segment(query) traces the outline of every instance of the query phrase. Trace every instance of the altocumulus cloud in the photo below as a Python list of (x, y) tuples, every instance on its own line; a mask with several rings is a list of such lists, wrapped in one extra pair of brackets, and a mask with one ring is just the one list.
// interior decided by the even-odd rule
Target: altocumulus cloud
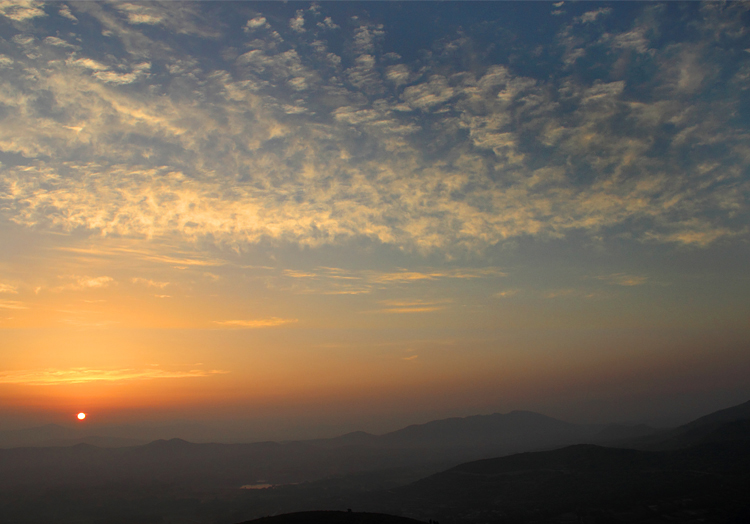
[[(596, 238), (630, 237), (641, 241), (705, 246), (719, 239), (746, 235), (749, 155), (747, 122), (735, 117), (746, 95), (750, 58), (742, 4), (708, 4), (694, 10), (690, 37), (661, 40), (659, 28), (674, 24), (663, 6), (646, 6), (626, 26), (604, 26), (616, 13), (596, 8), (576, 17), (554, 16), (558, 25), (552, 41), (524, 52), (542, 54), (550, 65), (543, 75), (515, 69), (502, 60), (492, 61), (476, 53), (488, 43), (463, 33), (435, 34), (431, 52), (407, 62), (397, 50), (383, 48), (389, 26), (369, 23), (364, 15), (347, 21), (321, 9), (288, 12), (286, 18), (260, 13), (238, 20), (231, 4), (215, 4), (205, 26), (200, 25), (202, 4), (45, 4), (30, 2), (0, 4), (4, 39), (0, 48), (0, 102), (4, 109), (0, 131), (0, 214), (18, 225), (150, 238), (178, 235), (190, 241), (205, 239), (238, 247), (267, 240), (314, 246), (364, 238), (419, 252), (476, 250), (524, 236), (557, 239), (578, 231)], [(215, 55), (190, 54), (203, 42), (221, 51)], [(658, 71), (645, 83), (638, 74), (644, 70)], [(101, 34), (100, 41), (84, 40), (83, 34)], [(347, 42), (348, 53), (335, 54)]]

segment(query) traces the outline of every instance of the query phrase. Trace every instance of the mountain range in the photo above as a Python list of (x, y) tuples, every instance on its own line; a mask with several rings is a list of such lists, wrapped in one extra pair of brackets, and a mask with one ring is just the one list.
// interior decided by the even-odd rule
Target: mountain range
[[(0, 450), (0, 511), (2, 523), (70, 522), (160, 522), (212, 522), (233, 524), (250, 518), (287, 512), (354, 508), (361, 510), (443, 522), (519, 521), (560, 522), (574, 514), (579, 521), (604, 522), (683, 522), (690, 511), (710, 522), (731, 522), (745, 514), (741, 501), (750, 468), (750, 402), (700, 418), (679, 428), (659, 431), (643, 426), (602, 426), (573, 424), (525, 411), (439, 420), (377, 436), (359, 431), (331, 439), (243, 444), (197, 444), (178, 439), (158, 440), (142, 445), (109, 448), (88, 443), (51, 447), (24, 447)], [(25, 432), (51, 441), (66, 437), (55, 426)]]

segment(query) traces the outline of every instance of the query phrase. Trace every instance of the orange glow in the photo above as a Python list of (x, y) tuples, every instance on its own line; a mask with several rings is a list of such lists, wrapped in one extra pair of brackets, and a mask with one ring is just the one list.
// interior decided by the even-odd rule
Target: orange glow
[(79, 412), (77, 416), (78, 420), (84, 420), (86, 418), (86, 414), (82, 412)]

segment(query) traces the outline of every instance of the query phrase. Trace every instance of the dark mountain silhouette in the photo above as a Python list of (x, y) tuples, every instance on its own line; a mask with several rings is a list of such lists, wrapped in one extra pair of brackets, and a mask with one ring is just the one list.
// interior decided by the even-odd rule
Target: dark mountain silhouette
[(519, 448), (542, 447), (567, 443), (590, 437), (600, 430), (598, 426), (578, 425), (562, 421), (536, 413), (524, 411), (514, 411), (508, 414), (479, 415), (462, 418), (451, 418), (408, 427), (382, 436), (379, 440), (381, 444), (393, 446), (447, 448), (467, 447), (491, 449), (502, 449), (506, 452), (514, 451)]
[(381, 501), (381, 510), (393, 510), (422, 519), (433, 518), (450, 522), (520, 521), (553, 522), (746, 522), (750, 514), (747, 487), (750, 483), (750, 420), (723, 423), (701, 444), (674, 451), (649, 451), (609, 448), (591, 445), (577, 445), (550, 451), (525, 453), (467, 463), (389, 492)]
[(43, 445), (44, 442), (62, 440), (73, 440), (83, 436), (76, 430), (55, 424), (49, 424), (43, 426), (16, 430), (12, 430), (0, 432), (0, 447), (7, 448), (25, 446), (34, 446)]
[(719, 423), (731, 422), (739, 420), (750, 419), (750, 401), (749, 401), (742, 404), (714, 412), (699, 418), (680, 427), (690, 429), (698, 427), (704, 427), (708, 425)]
[[(357, 432), (330, 439), (276, 443), (264, 442), (249, 444), (194, 444), (180, 439), (158, 440), (145, 445), (107, 449), (112, 440), (91, 437), (67, 440), (76, 445), (71, 448), (21, 448), (0, 450), (0, 486), (19, 483), (53, 486), (69, 484), (73, 478), (80, 486), (101, 482), (139, 482), (151, 480), (189, 485), (237, 487), (261, 480), (271, 484), (306, 482), (332, 476), (394, 468), (413, 468), (421, 473), (436, 472), (466, 461), (524, 451), (556, 447), (589, 440), (601, 430), (601, 426), (587, 426), (572, 424), (531, 412), (513, 412), (506, 415), (498, 414), (448, 419), (412, 426), (380, 436)], [(36, 428), (20, 435), (32, 435), (60, 445), (70, 433), (60, 426), (51, 426), (41, 431)], [(82, 444), (102, 444), (95, 447)]]
[(168, 439), (178, 435), (193, 435), (188, 440), (208, 441), (211, 433), (209, 429), (199, 424), (185, 422), (159, 426), (141, 426), (133, 425), (111, 426), (96, 426), (85, 422), (67, 426), (52, 424), (24, 429), (0, 431), (0, 448), (60, 446), (69, 446), (81, 443), (89, 443), (106, 447), (119, 447), (145, 444), (158, 439)]
[(711, 439), (713, 434), (718, 431), (727, 431), (727, 428), (719, 429), (726, 423), (750, 419), (750, 401), (742, 404), (712, 413), (673, 429), (657, 432), (647, 436), (627, 439), (612, 444), (621, 447), (628, 447), (645, 450), (671, 450), (690, 447)]
[(658, 432), (658, 430), (645, 424), (632, 425), (608, 424), (592, 438), (591, 443), (607, 444), (620, 442), (629, 439), (640, 438), (652, 435)]
[(242, 524), (425, 524), (416, 520), (404, 517), (385, 514), (347, 511), (310, 511), (308, 512), (299, 512), (267, 517), (263, 517)]
[[(409, 427), (381, 436), (358, 432), (331, 439), (290, 442), (262, 442), (251, 444), (196, 444), (179, 439), (157, 440), (142, 446), (106, 448), (83, 443), (68, 447), (29, 447), (0, 450), (0, 523), (75, 522), (79, 523), (184, 522), (231, 524), (262, 516), (308, 510), (352, 509), (439, 521), (443, 524), (497, 522), (692, 522), (743, 522), (745, 484), (750, 485), (750, 418), (743, 418), (742, 408), (714, 413), (673, 430), (636, 438), (666, 449), (615, 449), (611, 442), (651, 428), (634, 426), (581, 426), (526, 412), (448, 419)], [(594, 446), (589, 442), (609, 442), (608, 447)]]

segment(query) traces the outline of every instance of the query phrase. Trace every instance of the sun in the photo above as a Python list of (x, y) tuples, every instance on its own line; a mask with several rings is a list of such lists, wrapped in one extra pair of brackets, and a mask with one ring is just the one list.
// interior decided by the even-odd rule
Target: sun
[(81, 412), (77, 414), (78, 421), (79, 420), (84, 420), (86, 417), (86, 413)]

